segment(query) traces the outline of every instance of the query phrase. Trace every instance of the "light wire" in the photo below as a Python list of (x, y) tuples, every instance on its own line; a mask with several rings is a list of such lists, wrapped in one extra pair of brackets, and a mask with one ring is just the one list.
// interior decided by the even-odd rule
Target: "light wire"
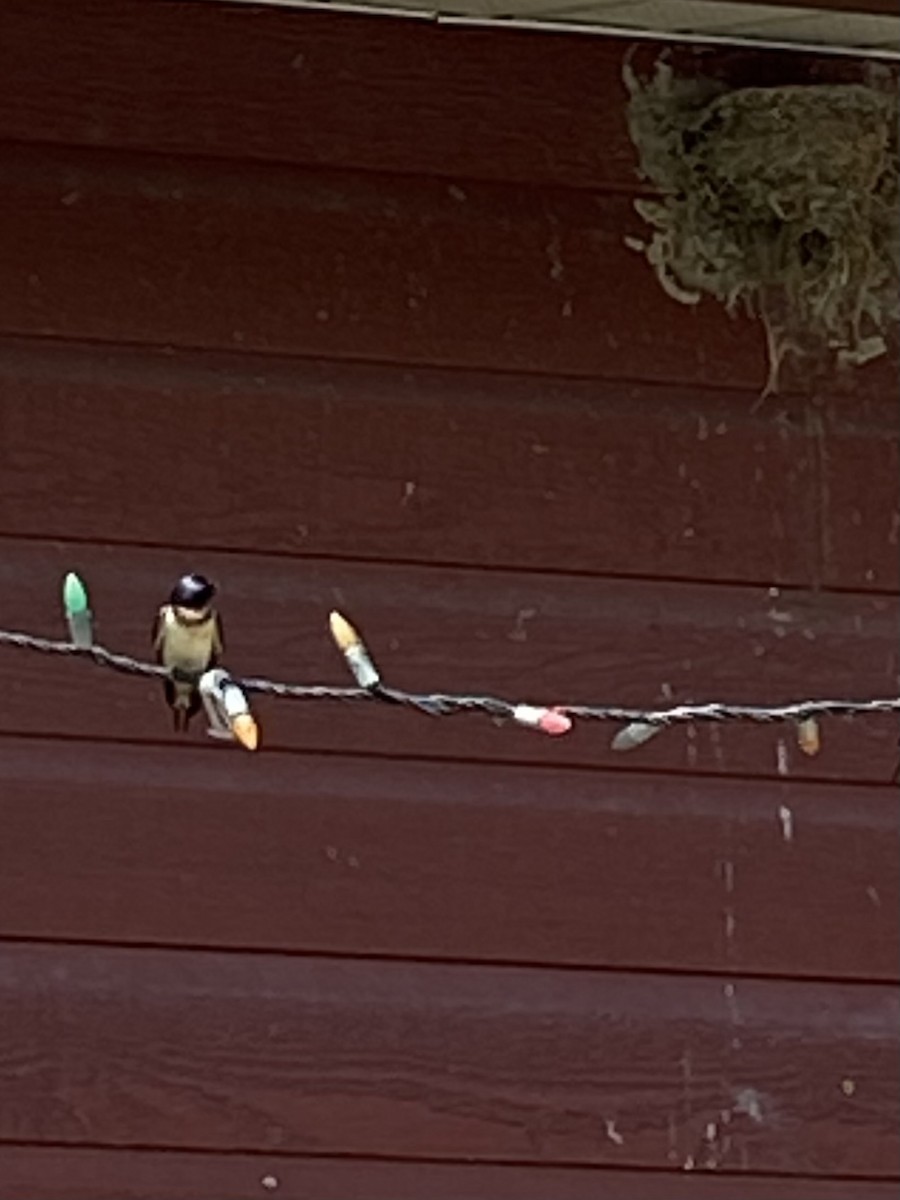
[[(664, 708), (639, 708), (605, 704), (556, 704), (552, 707), (575, 719), (666, 726), (679, 723), (740, 721), (761, 723), (805, 721), (817, 717), (852, 717), (875, 714), (900, 713), (900, 696), (868, 699), (810, 699), (779, 705), (732, 704), (719, 702), (678, 704)], [(285, 683), (265, 678), (231, 678), (247, 692), (297, 700), (351, 702), (372, 700), (410, 708), (437, 718), (468, 712), (480, 712), (494, 718), (518, 720), (522, 705), (496, 696), (443, 693), (416, 693), (378, 683), (368, 688), (314, 684)], [(112, 651), (101, 645), (79, 646), (72, 642), (45, 638), (21, 632), (0, 630), (0, 644), (47, 653), (79, 658), (121, 673), (165, 679), (171, 676), (167, 668)]]

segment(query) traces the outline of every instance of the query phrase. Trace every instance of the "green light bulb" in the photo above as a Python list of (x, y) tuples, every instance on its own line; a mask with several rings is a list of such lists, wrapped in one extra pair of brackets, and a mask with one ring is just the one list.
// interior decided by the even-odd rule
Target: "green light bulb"
[(65, 577), (63, 585), (63, 598), (66, 620), (69, 630), (71, 642), (80, 649), (87, 649), (93, 644), (93, 622), (86, 587), (78, 575), (70, 571)]
[(63, 588), (63, 596), (64, 604), (67, 614), (75, 615), (87, 611), (89, 606), (87, 591), (80, 577), (75, 572), (70, 572), (65, 576)]

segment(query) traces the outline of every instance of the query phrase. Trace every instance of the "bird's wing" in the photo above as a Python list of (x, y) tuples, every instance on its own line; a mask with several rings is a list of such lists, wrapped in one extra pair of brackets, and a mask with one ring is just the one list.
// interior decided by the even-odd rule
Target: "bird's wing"
[(153, 647), (159, 657), (164, 633), (166, 606), (162, 606), (159, 610), (156, 616), (153, 624), (151, 636)]
[(223, 625), (221, 617), (217, 612), (214, 618), (214, 634), (212, 646), (212, 661), (213, 665), (217, 664), (224, 651), (224, 634)]

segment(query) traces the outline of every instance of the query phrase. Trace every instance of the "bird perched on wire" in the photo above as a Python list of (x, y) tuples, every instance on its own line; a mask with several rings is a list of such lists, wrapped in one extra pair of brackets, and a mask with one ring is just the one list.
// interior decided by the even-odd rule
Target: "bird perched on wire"
[(203, 673), (218, 664), (224, 645), (221, 620), (213, 604), (217, 588), (200, 574), (187, 574), (178, 581), (172, 590), (168, 603), (160, 607), (153, 629), (153, 643), (159, 663), (170, 670), (172, 676), (164, 681), (165, 699), (172, 711), (175, 731), (183, 732), (202, 704), (198, 683)]

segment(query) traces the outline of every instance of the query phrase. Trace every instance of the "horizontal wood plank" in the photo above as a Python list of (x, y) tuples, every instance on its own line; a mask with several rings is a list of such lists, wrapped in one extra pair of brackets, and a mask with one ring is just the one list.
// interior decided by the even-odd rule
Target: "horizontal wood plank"
[[(755, 405), (745, 391), (697, 392), (680, 388), (192, 353), (176, 354), (47, 342), (0, 340), (1, 434), (0, 533), (201, 548), (626, 575), (888, 590), (900, 588), (898, 427), (893, 399), (809, 405), (798, 400)], [(160, 463), (169, 466), (164, 489), (159, 480)]]
[(898, 1175), (897, 1053), (900, 1006), (895, 988), (740, 981), (358, 962), (290, 957), (23, 945), (4, 945), (0, 954), (0, 1141), (347, 1154), (518, 1162), (723, 1169), (879, 1178)]
[[(473, 183), (462, 188), (433, 179), (228, 164), (7, 144), (0, 165), (0, 247), (7, 285), (0, 294), (0, 330), (9, 334), (48, 335), (100, 341), (543, 373), (605, 379), (745, 387), (760, 395), (766, 376), (763, 328), (745, 317), (730, 318), (713, 300), (686, 308), (666, 295), (645, 260), (626, 245), (626, 235), (641, 235), (642, 224), (627, 196)], [(894, 393), (895, 355), (853, 373), (851, 385), (862, 393)], [(801, 371), (784, 370), (785, 389), (838, 386), (806, 363)]]
[[(585, 186), (633, 186), (636, 163), (624, 120), (623, 62), (632, 45), (627, 39), (529, 30), (463, 28), (422, 20), (245, 5), (129, 0), (6, 0), (0, 9), (0, 137), (61, 143), (491, 179), (520, 179)], [(864, 65), (851, 57), (767, 52), (764, 69), (768, 83), (859, 79)], [(723, 78), (736, 87), (759, 81), (759, 50), (686, 46), (675, 49), (680, 68)], [(663, 47), (653, 42), (638, 44), (638, 65), (651, 65)], [(68, 34), (62, 46), (55, 34), (64, 23)]]
[(0, 745), (0, 936), (592, 966), (889, 979), (900, 977), (900, 817), (886, 789), (709, 780), (310, 756), (242, 755), (4, 738)]
[(772, 1179), (719, 1175), (711, 1172), (653, 1173), (602, 1168), (535, 1168), (469, 1164), (389, 1163), (375, 1159), (348, 1161), (276, 1156), (5, 1146), (0, 1154), (0, 1188), (18, 1200), (186, 1200), (241, 1200), (273, 1194), (283, 1200), (453, 1200), (579, 1200), (895, 1200), (896, 1184), (886, 1182)]
[[(762, 327), (744, 317), (730, 317), (712, 300), (687, 308), (666, 295), (646, 262), (625, 244), (644, 230), (628, 196), (481, 184), (459, 187), (431, 179), (273, 167), (255, 169), (215, 163), (6, 145), (1, 163), (0, 244), (9, 283), (0, 295), (0, 329), (8, 333), (50, 335), (113, 342), (245, 351), (703, 385), (737, 385), (761, 392), (766, 374)], [(852, 386), (862, 393), (894, 393), (896, 353), (852, 374)], [(851, 386), (805, 363), (802, 371), (784, 368), (785, 387)]]
[[(3, 627), (64, 636), (59, 587), (66, 570), (80, 571), (90, 588), (99, 639), (116, 649), (147, 657), (153, 614), (183, 570), (203, 570), (221, 585), (229, 668), (239, 674), (308, 683), (353, 682), (327, 631), (328, 612), (336, 606), (359, 624), (389, 683), (419, 691), (494, 692), (518, 702), (657, 704), (688, 699), (772, 704), (814, 697), (859, 698), (896, 695), (900, 646), (900, 601), (890, 597), (742, 588), (303, 560), (255, 555), (212, 554), (5, 539), (0, 542), (0, 615)], [(896, 768), (896, 722), (888, 717), (827, 721), (822, 754), (810, 759), (799, 751), (791, 728), (728, 724), (674, 728), (630, 755), (610, 750), (613, 727), (581, 722), (570, 736), (557, 739), (475, 715), (438, 720), (389, 705), (308, 703), (259, 697), (257, 704), (266, 747), (705, 773), (889, 783)], [(13, 673), (0, 715), (0, 732), (171, 741), (170, 717), (156, 682), (117, 674), (77, 661), (2, 646), (4, 669)]]
[[(763, 337), (758, 323), (730, 318), (712, 301), (696, 309), (677, 304), (662, 290), (647, 263), (624, 243), (626, 234), (642, 232), (629, 197), (572, 191), (544, 192), (516, 185), (467, 184), (464, 188), (425, 178), (226, 164), (7, 144), (0, 163), (0, 247), (7, 285), (0, 293), (0, 331), (116, 342), (542, 372), (594, 377), (711, 384), (742, 384), (760, 391), (765, 381)], [(881, 378), (875, 366), (865, 378)]]

